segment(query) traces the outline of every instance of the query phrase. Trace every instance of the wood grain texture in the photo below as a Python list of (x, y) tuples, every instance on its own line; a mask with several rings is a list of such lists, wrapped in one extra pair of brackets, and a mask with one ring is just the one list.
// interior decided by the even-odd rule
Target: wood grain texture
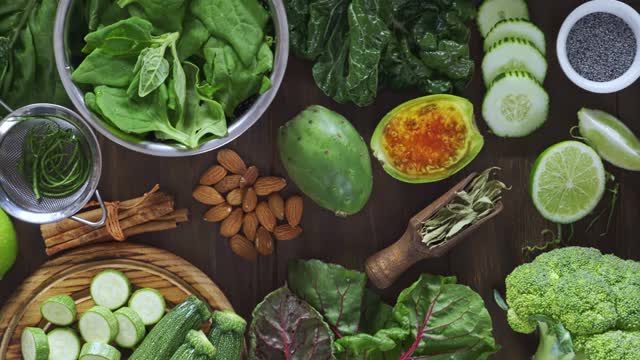
[(126, 274), (135, 288), (151, 287), (160, 291), (170, 305), (182, 302), (191, 294), (195, 294), (205, 301), (214, 309), (232, 309), (231, 305), (220, 289), (203, 273), (185, 260), (164, 250), (140, 244), (114, 242), (81, 248), (47, 262), (21, 285), (0, 311), (0, 358), (9, 360), (20, 359), (20, 336), (25, 326), (38, 326), (47, 330), (50, 326), (41, 316), (39, 309), (42, 302), (53, 295), (66, 294), (75, 298), (79, 313), (83, 313), (94, 305), (88, 290), (92, 279), (98, 272), (109, 269), (119, 270)]
[[(456, 276), (482, 295), (492, 316), (496, 340), (503, 347), (491, 360), (525, 360), (531, 357), (537, 342), (536, 337), (514, 333), (508, 326), (504, 312), (495, 305), (492, 298), (493, 288), (504, 292), (504, 279), (515, 267), (528, 259), (522, 252), (522, 246), (541, 243), (541, 230), (556, 228), (537, 213), (528, 194), (529, 173), (536, 158), (545, 148), (560, 141), (570, 139), (569, 129), (577, 123), (577, 111), (584, 106), (604, 110), (619, 116), (632, 129), (640, 135), (640, 81), (618, 94), (599, 95), (586, 92), (571, 83), (561, 71), (556, 57), (555, 41), (563, 19), (584, 0), (528, 0), (531, 18), (546, 33), (549, 71), (545, 86), (551, 97), (550, 117), (546, 124), (532, 135), (522, 139), (502, 139), (490, 134), (480, 112), (485, 90), (479, 70), (463, 95), (475, 105), (477, 122), (486, 141), (485, 147), (475, 161), (454, 177), (438, 183), (419, 185), (404, 184), (388, 176), (378, 164), (374, 164), (374, 187), (371, 199), (362, 212), (346, 219), (337, 218), (305, 197), (305, 212), (301, 224), (305, 231), (301, 237), (293, 241), (277, 243), (273, 256), (260, 258), (256, 263), (247, 262), (233, 255), (226, 240), (218, 235), (219, 225), (199, 220), (208, 207), (194, 203), (190, 195), (203, 172), (215, 162), (216, 152), (183, 159), (155, 158), (131, 152), (101, 138), (104, 166), (100, 189), (106, 200), (133, 198), (144, 192), (158, 182), (167, 193), (174, 194), (177, 208), (189, 207), (194, 220), (175, 230), (137, 236), (130, 240), (160, 247), (185, 258), (215, 280), (241, 315), (249, 319), (253, 308), (271, 291), (285, 284), (287, 261), (298, 258), (317, 258), (362, 271), (367, 257), (395, 242), (403, 233), (410, 218), (470, 173), (481, 171), (491, 166), (501, 166), (500, 179), (513, 188), (505, 193), (503, 213), (474, 233), (473, 237), (443, 257), (419, 262), (401, 276), (392, 287), (378, 292), (390, 303), (394, 303), (398, 293), (425, 272)], [(284, 82), (272, 106), (256, 124), (230, 146), (241, 155), (247, 164), (255, 164), (263, 175), (287, 176), (278, 158), (275, 140), (278, 127), (312, 104), (320, 104), (339, 112), (352, 121), (365, 140), (369, 141), (378, 121), (394, 107), (421, 94), (414, 92), (381, 91), (374, 105), (363, 108), (336, 103), (326, 97), (313, 81), (310, 63), (291, 57)], [(621, 183), (622, 195), (614, 216), (613, 227), (607, 236), (600, 236), (601, 225), (589, 233), (585, 231), (588, 220), (575, 225), (575, 236), (568, 244), (596, 247), (625, 258), (640, 260), (640, 173), (623, 171), (607, 165)], [(0, 303), (5, 302), (16, 288), (47, 259), (37, 227), (17, 222), (21, 257), (10, 273), (0, 283)], [(482, 40), (474, 27), (472, 38), (472, 54), (478, 69), (482, 58)], [(301, 192), (291, 182), (283, 194), (284, 198)], [(640, 11), (640, 0), (626, 0), (629, 5)]]

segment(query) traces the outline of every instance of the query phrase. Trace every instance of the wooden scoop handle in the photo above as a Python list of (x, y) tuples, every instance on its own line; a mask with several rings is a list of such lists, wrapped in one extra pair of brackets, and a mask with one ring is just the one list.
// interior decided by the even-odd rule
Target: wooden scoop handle
[(366, 260), (365, 265), (366, 273), (373, 283), (377, 288), (384, 289), (392, 285), (398, 277), (410, 267), (420, 260), (430, 257), (429, 253), (424, 252), (424, 249), (419, 249), (413, 237), (416, 233), (409, 227), (397, 242), (373, 255)]

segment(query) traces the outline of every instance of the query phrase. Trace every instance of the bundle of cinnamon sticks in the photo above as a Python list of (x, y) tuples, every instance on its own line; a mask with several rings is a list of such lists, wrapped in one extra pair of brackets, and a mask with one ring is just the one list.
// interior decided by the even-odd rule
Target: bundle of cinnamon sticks
[[(107, 203), (107, 207), (117, 205), (121, 210), (108, 213), (112, 216), (117, 217), (117, 223), (118, 229), (123, 237), (119, 239), (113, 236), (113, 232), (106, 226), (95, 228), (70, 219), (66, 219), (56, 223), (41, 225), (41, 233), (45, 243), (47, 255), (51, 256), (63, 251), (85, 245), (115, 240), (121, 240), (128, 237), (140, 234), (175, 229), (179, 223), (188, 222), (188, 209), (182, 209), (175, 210), (173, 197), (161, 192), (153, 192), (137, 198), (115, 203)], [(100, 220), (103, 214), (101, 208), (97, 208), (76, 215), (83, 219), (94, 222)], [(115, 219), (110, 219), (112, 224)]]

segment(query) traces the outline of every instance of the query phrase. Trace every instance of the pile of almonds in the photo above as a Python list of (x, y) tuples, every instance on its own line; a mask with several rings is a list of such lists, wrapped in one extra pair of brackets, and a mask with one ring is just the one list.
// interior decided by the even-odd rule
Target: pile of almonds
[(200, 184), (193, 190), (193, 196), (198, 202), (214, 206), (204, 214), (204, 221), (221, 222), (220, 233), (223, 237), (229, 238), (230, 247), (234, 253), (249, 261), (256, 261), (258, 254), (266, 256), (273, 254), (274, 244), (272, 233), (278, 241), (293, 240), (302, 234), (302, 229), (299, 225), (303, 214), (303, 200), (301, 196), (292, 196), (285, 201), (280, 193), (287, 185), (286, 179), (270, 176), (260, 177), (258, 168), (254, 166), (247, 167), (241, 157), (234, 150), (224, 149), (217, 153), (218, 164), (211, 166), (200, 178)]

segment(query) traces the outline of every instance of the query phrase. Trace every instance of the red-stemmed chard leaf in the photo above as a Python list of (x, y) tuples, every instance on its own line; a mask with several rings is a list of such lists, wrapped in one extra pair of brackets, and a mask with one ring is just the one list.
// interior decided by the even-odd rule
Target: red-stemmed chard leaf
[(456, 284), (456, 277), (443, 277), (424, 274), (413, 285), (401, 292), (393, 311), (395, 319), (401, 324), (403, 328), (410, 329), (412, 336), (403, 343), (403, 351), (399, 360), (416, 360), (420, 359), (439, 360), (481, 360), (486, 359), (499, 349), (492, 335), (492, 324), (490, 316), (481, 297), (467, 286)]
[(255, 309), (253, 313), (253, 319), (250, 329), (250, 339), (251, 343), (250, 354), (250, 359), (271, 360), (334, 360), (332, 352), (333, 335), (327, 324), (322, 320), (322, 316), (308, 304), (291, 293), (288, 288), (284, 287), (269, 294)]

